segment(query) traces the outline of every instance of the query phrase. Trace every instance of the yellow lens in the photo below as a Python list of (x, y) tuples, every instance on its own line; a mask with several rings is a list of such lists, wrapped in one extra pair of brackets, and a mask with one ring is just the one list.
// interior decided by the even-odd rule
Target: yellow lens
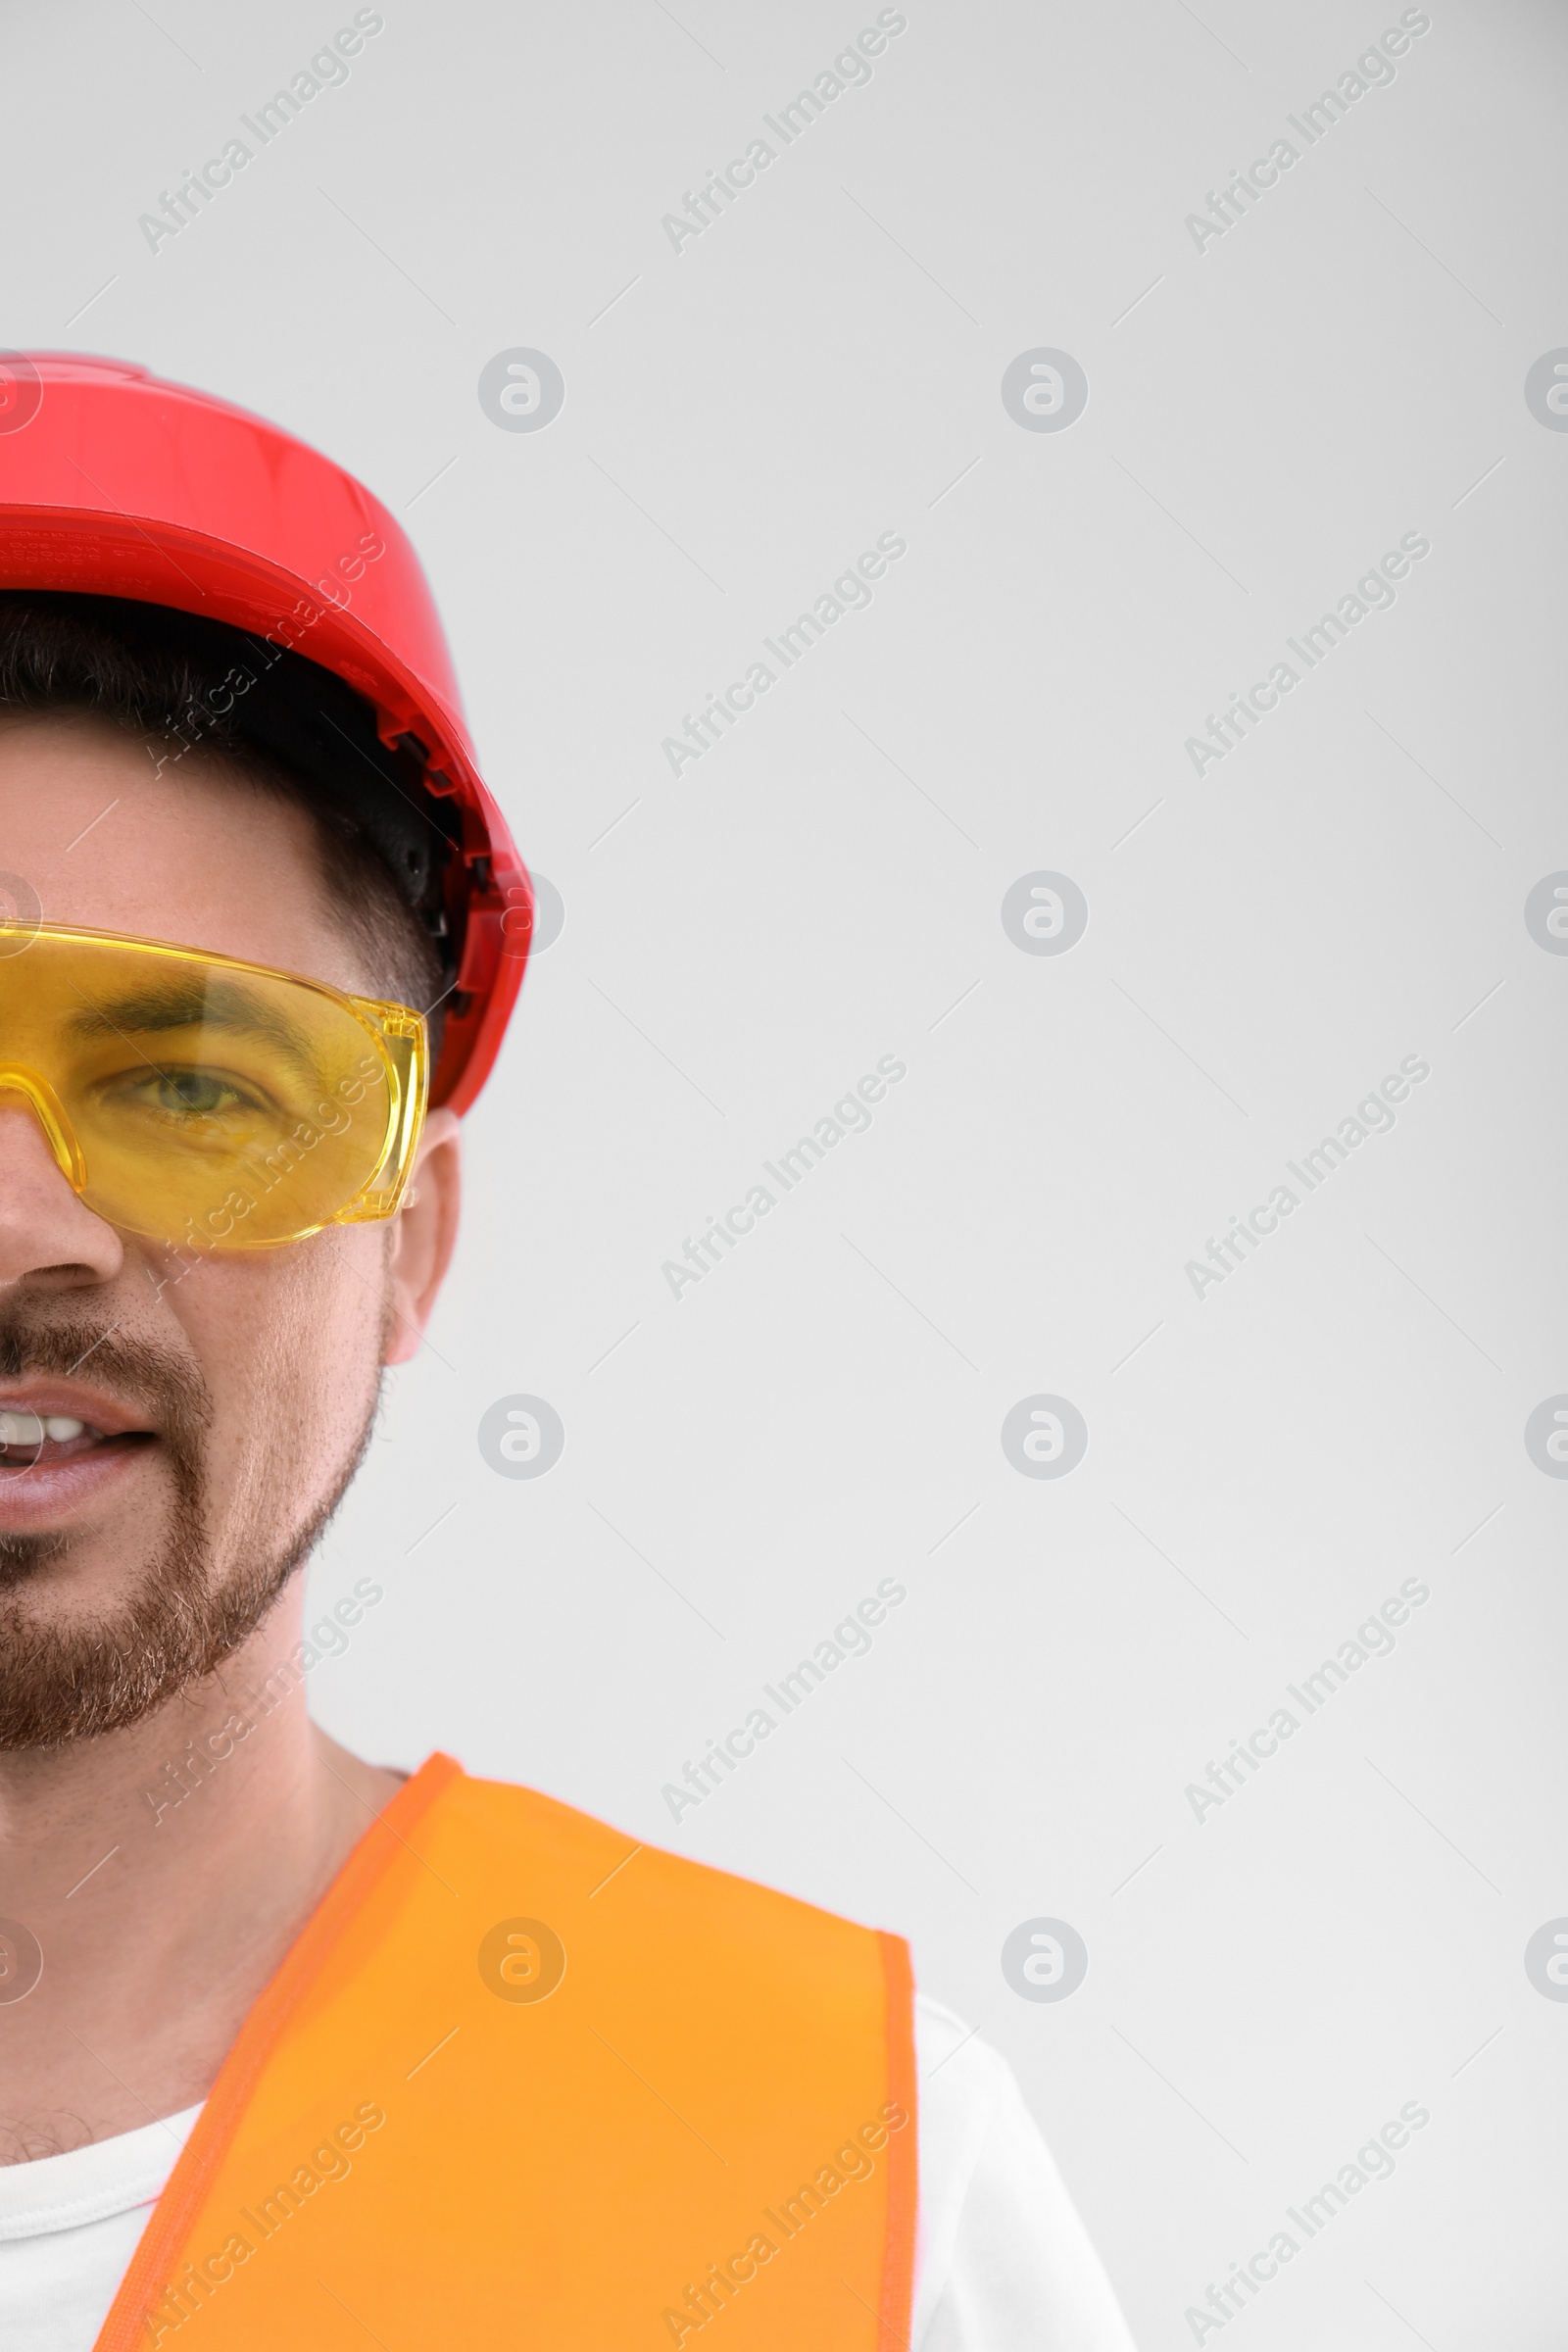
[(423, 1021), (408, 1009), (345, 996), (318, 983), (198, 953), (45, 925), (20, 955), (0, 958), (0, 1084), (29, 1095), (47, 1134), (36, 1078), (66, 1122), (73, 1165), (50, 1135), (58, 1160), (89, 1207), (122, 1228), (195, 1248), (252, 1248), (301, 1238), (338, 1217), (388, 1215), (401, 1195), (422, 1115), (426, 1071)]

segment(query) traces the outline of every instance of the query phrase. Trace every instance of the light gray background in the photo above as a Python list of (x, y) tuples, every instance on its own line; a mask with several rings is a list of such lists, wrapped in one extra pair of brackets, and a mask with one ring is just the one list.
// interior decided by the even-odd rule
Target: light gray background
[[(919, 1978), (1014, 2062), (1148, 2352), (1194, 2340), (1183, 2314), (1411, 2099), (1432, 2122), (1232, 2325), (1269, 2352), (1557, 2344), (1568, 2309), (1562, 2108), (1568, 2013), (1526, 1981), (1526, 1937), (1567, 1907), (1561, 1484), (1527, 1459), (1525, 1416), (1568, 1381), (1561, 1215), (1563, 959), (1527, 937), (1525, 893), (1568, 858), (1560, 755), (1564, 437), (1526, 411), (1526, 368), (1568, 337), (1561, 241), (1564, 20), (1544, 6), (1434, 0), (1431, 30), (1234, 230), (1198, 253), (1183, 219), (1355, 61), (1397, 7), (1141, 0), (1082, 9), (909, 0), (907, 31), (704, 236), (673, 252), (660, 220), (876, 16), (849, 0), (490, 9), (387, 0), (384, 32), (190, 228), (151, 254), (136, 220), (351, 18), (347, 5), (92, 4), (6, 16), (7, 340), (122, 355), (263, 411), (350, 466), (405, 519), (433, 576), (490, 781), (566, 910), (473, 1119), (466, 1238), (424, 1355), (390, 1383), (380, 1442), (314, 1575), (320, 1602), (371, 1572), (387, 1597), (312, 1680), (321, 1719), (373, 1757), (413, 1764), (437, 1744), (696, 1855), (910, 1935)], [(1411, 530), (1432, 554), (1239, 751), (1196, 778), (1184, 738)], [(716, 750), (673, 779), (660, 742), (884, 531), (909, 553)], [(886, 1576), (909, 1598), (719, 1792), (673, 1824), (660, 1789)], [(660, 1266), (885, 1054), (909, 1075), (711, 1277), (672, 1299)], [(1238, 1274), (1198, 1300), (1182, 1267), (1409, 1054), (1433, 1075)], [(1197, 1823), (1183, 1791), (1408, 1577), (1432, 1599), (1226, 1806)], [(1062, 1482), (1019, 1478), (999, 1445), (1006, 1409), (1041, 1390), (1071, 1397), (1089, 1423), (1088, 1457)], [(1089, 374), (1088, 412), (1064, 434), (1022, 432), (1001, 405), (1003, 368), (1037, 344), (1066, 348)], [(999, 919), (1006, 887), (1038, 867), (1070, 873), (1090, 900), (1088, 934), (1062, 958), (1020, 955)], [(519, 1391), (557, 1406), (566, 1450), (543, 1480), (495, 1477), (475, 1442), (485, 1408)], [(520, 344), (557, 360), (567, 401), (543, 433), (498, 431), (475, 394), (486, 361)], [(1091, 1964), (1070, 2001), (1026, 2003), (1003, 1980), (1004, 1938), (1039, 1914), (1074, 1924)]]

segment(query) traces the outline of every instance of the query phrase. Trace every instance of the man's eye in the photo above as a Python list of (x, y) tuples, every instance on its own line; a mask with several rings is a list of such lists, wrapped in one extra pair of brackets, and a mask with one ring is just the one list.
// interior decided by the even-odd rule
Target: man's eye
[(144, 1097), (157, 1109), (167, 1115), (180, 1117), (213, 1117), (241, 1103), (241, 1098), (232, 1085), (217, 1075), (200, 1070), (174, 1073), (160, 1072), (146, 1082)]

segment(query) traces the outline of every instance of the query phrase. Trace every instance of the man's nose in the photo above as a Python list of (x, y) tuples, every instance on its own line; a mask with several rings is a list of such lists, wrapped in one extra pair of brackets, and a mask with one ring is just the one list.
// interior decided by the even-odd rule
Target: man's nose
[(0, 1287), (40, 1278), (76, 1285), (113, 1279), (123, 1263), (123, 1249), (116, 1230), (84, 1205), (61, 1171), (34, 1108), (15, 1090), (0, 1087)]

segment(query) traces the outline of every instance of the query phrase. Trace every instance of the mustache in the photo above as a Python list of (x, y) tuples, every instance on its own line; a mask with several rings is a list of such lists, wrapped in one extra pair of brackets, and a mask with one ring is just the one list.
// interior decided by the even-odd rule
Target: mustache
[(33, 1376), (69, 1379), (79, 1374), (147, 1412), (150, 1421), (177, 1454), (193, 1458), (214, 1416), (213, 1397), (197, 1362), (175, 1349), (126, 1331), (122, 1325), (72, 1314), (42, 1315), (35, 1308), (0, 1310), (0, 1379), (15, 1381)]

